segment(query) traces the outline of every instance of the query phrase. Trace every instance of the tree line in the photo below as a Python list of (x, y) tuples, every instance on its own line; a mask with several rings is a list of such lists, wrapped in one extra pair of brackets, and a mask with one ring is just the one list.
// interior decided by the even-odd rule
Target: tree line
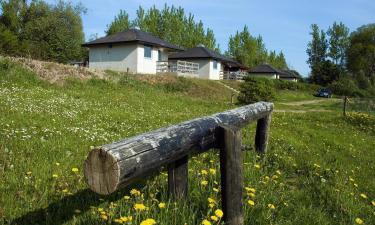
[(33, 0), (28, 3), (26, 0), (0, 0), (0, 54), (30, 57), (40, 59), (66, 63), (70, 60), (79, 59), (85, 56), (85, 51), (80, 47), (84, 40), (84, 36), (81, 15), (87, 11), (80, 3), (75, 5), (69, 2), (60, 1), (55, 4), (49, 4), (44, 1), (37, 0)]
[[(50, 4), (42, 0), (0, 0), (0, 54), (28, 57), (65, 63), (72, 60), (81, 60), (87, 57), (87, 51), (80, 46), (85, 41), (82, 22), (82, 15), (86, 13), (85, 7), (81, 4), (74, 4), (61, 0), (54, 4)], [(137, 27), (169, 42), (186, 49), (195, 47), (201, 44), (220, 53), (220, 47), (217, 43), (213, 30), (205, 27), (201, 20), (196, 20), (193, 14), (187, 12), (181, 7), (169, 6), (165, 4), (163, 8), (159, 9), (154, 6), (148, 9), (138, 8), (134, 19), (130, 19), (129, 15), (125, 10), (121, 10), (107, 26), (105, 33), (109, 35), (126, 30), (132, 27)], [(253, 37), (246, 26), (243, 30), (230, 37), (228, 48), (225, 54), (230, 57), (249, 67), (266, 62), (280, 69), (286, 69), (287, 65), (283, 52), (267, 51), (261, 36)], [(90, 39), (98, 38), (94, 34)]]
[[(216, 42), (214, 32), (210, 28), (205, 29), (202, 21), (196, 22), (192, 13), (186, 14), (183, 8), (179, 7), (169, 6), (165, 4), (163, 9), (159, 10), (154, 6), (146, 10), (140, 6), (137, 10), (135, 19), (131, 20), (128, 13), (124, 10), (120, 10), (119, 14), (115, 18), (107, 27), (106, 34), (109, 35), (129, 29), (131, 27), (138, 27), (142, 30), (149, 32), (159, 37), (183, 48), (195, 48), (198, 44), (202, 44), (208, 48), (220, 52), (220, 47)], [(224, 53), (230, 57), (249, 67), (255, 66), (261, 63), (268, 63), (280, 69), (288, 69), (283, 52), (278, 53), (267, 50), (261, 36), (255, 37), (251, 35), (247, 26), (245, 26), (242, 31), (237, 33), (229, 38), (228, 50)]]
[(345, 24), (335, 22), (325, 31), (316, 24), (312, 24), (310, 34), (312, 39), (308, 44), (307, 50), (308, 58), (307, 62), (310, 66), (311, 72), (309, 79), (310, 82), (330, 87), (339, 94), (348, 95), (357, 95), (362, 96), (371, 95), (375, 95), (375, 24), (370, 24), (362, 26), (351, 33), (349, 29)]

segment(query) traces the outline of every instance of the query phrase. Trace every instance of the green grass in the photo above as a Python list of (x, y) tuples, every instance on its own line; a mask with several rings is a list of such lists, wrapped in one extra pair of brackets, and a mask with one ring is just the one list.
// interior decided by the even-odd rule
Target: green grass
[[(174, 202), (167, 197), (166, 173), (163, 169), (141, 181), (109, 196), (98, 196), (90, 191), (84, 181), (82, 168), (83, 162), (91, 147), (107, 143), (165, 126), (228, 109), (235, 106), (227, 104), (230, 92), (216, 82), (192, 79), (153, 84), (119, 74), (111, 75), (119, 78), (108, 81), (93, 79), (87, 81), (69, 80), (62, 86), (51, 85), (39, 80), (34, 74), (16, 65), (0, 62), (0, 69), (0, 194), (0, 224), (111, 224), (121, 216), (132, 216), (132, 221), (123, 224), (139, 224), (142, 219), (153, 218), (160, 224), (200, 224), (203, 219), (208, 219), (220, 205), (220, 192), (216, 192), (220, 184), (219, 164), (217, 150), (212, 150), (199, 156), (192, 156), (189, 165), (189, 199), (185, 202)], [(245, 190), (245, 224), (353, 224), (358, 216), (367, 224), (375, 224), (375, 207), (371, 203), (375, 198), (375, 182), (373, 176), (375, 169), (375, 132), (372, 125), (365, 127), (350, 123), (341, 117), (340, 109), (330, 105), (332, 112), (299, 114), (285, 113), (273, 113), (269, 150), (265, 158), (260, 158), (252, 151), (245, 152), (245, 186), (257, 189), (254, 196), (249, 196)], [(252, 146), (254, 139), (254, 123), (242, 131), (244, 144)], [(289, 92), (283, 92), (286, 101), (308, 98), (309, 94)], [(142, 203), (148, 207), (147, 211), (137, 212), (133, 209), (134, 203)], [(135, 197), (128, 192), (134, 187), (144, 195)], [(208, 203), (209, 196), (216, 201), (211, 209)], [(165, 209), (157, 207), (160, 202), (166, 203)], [(253, 207), (246, 202), (251, 199), (256, 203)], [(207, 186), (200, 184), (204, 180), (209, 181)], [(268, 204), (273, 204), (275, 209), (268, 208)], [(100, 218), (104, 211), (107, 219)], [(71, 168), (78, 168), (79, 172), (73, 172)], [(365, 194), (367, 199), (362, 198), (359, 194)]]

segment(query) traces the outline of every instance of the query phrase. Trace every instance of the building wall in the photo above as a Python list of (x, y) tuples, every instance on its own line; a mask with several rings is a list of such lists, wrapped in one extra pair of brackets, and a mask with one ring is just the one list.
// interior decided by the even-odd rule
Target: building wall
[(91, 68), (104, 70), (107, 69), (118, 71), (128, 71), (132, 73), (151, 74), (156, 74), (156, 62), (159, 58), (158, 54), (160, 49), (161, 59), (163, 61), (168, 61), (168, 51), (162, 48), (152, 47), (151, 58), (144, 58), (144, 45), (136, 44), (129, 44), (127, 45), (114, 45), (110, 48), (109, 45), (90, 47), (89, 56), (89, 67)]
[(164, 49), (153, 47), (152, 48), (151, 58), (145, 58), (144, 55), (144, 46), (142, 45), (138, 45), (137, 50), (138, 61), (137, 68), (138, 73), (145, 74), (156, 74), (156, 62), (159, 61), (158, 58), (158, 50), (160, 50), (161, 56), (162, 61), (167, 59), (168, 57), (167, 53)]
[(290, 81), (295, 82), (299, 81), (295, 78), (279, 78), (282, 80)]
[(215, 69), (213, 68), (213, 64), (214, 60), (210, 59), (182, 59), (180, 60), (197, 63), (199, 64), (199, 71), (198, 69), (199, 78), (206, 79), (215, 80), (219, 80), (220, 78), (220, 71), (222, 71), (223, 67), (221, 63), (218, 61), (217, 65), (217, 69)]
[(279, 76), (277, 74), (269, 73), (261, 73), (257, 74), (253, 73), (248, 74), (251, 76), (257, 77), (261, 77), (275, 79), (279, 79)]
[(137, 73), (137, 46), (133, 44), (134, 45), (112, 45), (112, 47), (109, 45), (90, 47), (89, 54), (89, 67), (91, 68), (104, 70), (107, 69), (118, 71), (128, 71), (133, 73)]
[(220, 61), (217, 61), (217, 67), (215, 70), (213, 66), (215, 60), (212, 60), (212, 59), (208, 62), (210, 63), (210, 67), (209, 78), (211, 80), (220, 80), (220, 73), (222, 70), (222, 65)]

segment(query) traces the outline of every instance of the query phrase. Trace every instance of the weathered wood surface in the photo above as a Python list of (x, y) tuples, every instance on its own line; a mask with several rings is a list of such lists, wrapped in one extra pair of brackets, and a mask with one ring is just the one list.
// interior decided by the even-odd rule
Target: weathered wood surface
[(222, 206), (224, 214), (224, 221), (226, 225), (244, 225), (243, 212), (243, 189), (244, 185), (243, 176), (243, 159), (241, 147), (241, 130), (237, 128), (226, 127), (222, 127), (223, 131), (223, 138), (222, 145), (220, 149), (220, 160), (221, 180), (221, 184)]
[(258, 153), (265, 153), (267, 150), (268, 141), (270, 122), (271, 124), (271, 114), (267, 115), (267, 116), (260, 119), (258, 119), (257, 124), (255, 139), (255, 148)]
[(175, 161), (176, 160), (195, 151), (205, 151), (217, 146), (218, 141), (217, 131), (220, 126), (230, 126), (240, 128), (246, 125), (250, 122), (265, 117), (271, 113), (273, 109), (273, 104), (266, 102), (260, 102), (209, 116), (187, 121), (183, 123), (160, 129), (107, 145), (96, 148), (89, 153), (84, 165), (84, 171), (86, 180), (90, 188), (95, 192), (102, 194), (109, 194), (126, 185), (131, 183), (137, 178), (155, 169)]
[(183, 158), (179, 159), (172, 163), (168, 165), (168, 189), (169, 195), (173, 198), (177, 199), (181, 199), (186, 197), (188, 192), (188, 156), (184, 156)]

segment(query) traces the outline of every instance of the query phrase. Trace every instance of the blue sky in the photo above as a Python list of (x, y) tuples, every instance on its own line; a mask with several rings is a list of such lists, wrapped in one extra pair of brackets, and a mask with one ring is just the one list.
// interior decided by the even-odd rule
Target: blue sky
[[(306, 46), (310, 39), (309, 32), (311, 23), (316, 23), (322, 28), (326, 30), (334, 21), (341, 21), (349, 27), (351, 31), (364, 24), (375, 23), (375, 0), (233, 0), (229, 1), (207, 0), (189, 0), (181, 1), (174, 0), (166, 2), (170, 5), (182, 6), (187, 13), (192, 12), (197, 20), (202, 20), (205, 26), (212, 29), (223, 53), (227, 48), (228, 38), (237, 31), (242, 29), (244, 25), (248, 25), (250, 32), (256, 36), (260, 34), (263, 38), (266, 45), (267, 49), (279, 51), (283, 51), (286, 57), (288, 65), (306, 76), (309, 72), (309, 68), (307, 64)], [(134, 18), (136, 10), (139, 6), (147, 8), (155, 4), (158, 8), (162, 8), (166, 1), (130, 0), (82, 0), (73, 2), (82, 2), (87, 9), (87, 14), (83, 16), (84, 31), (87, 39), (92, 34), (96, 33), (100, 36), (104, 35), (104, 31), (106, 27), (113, 19), (120, 9), (126, 10), (129, 14), (131, 18)]]

